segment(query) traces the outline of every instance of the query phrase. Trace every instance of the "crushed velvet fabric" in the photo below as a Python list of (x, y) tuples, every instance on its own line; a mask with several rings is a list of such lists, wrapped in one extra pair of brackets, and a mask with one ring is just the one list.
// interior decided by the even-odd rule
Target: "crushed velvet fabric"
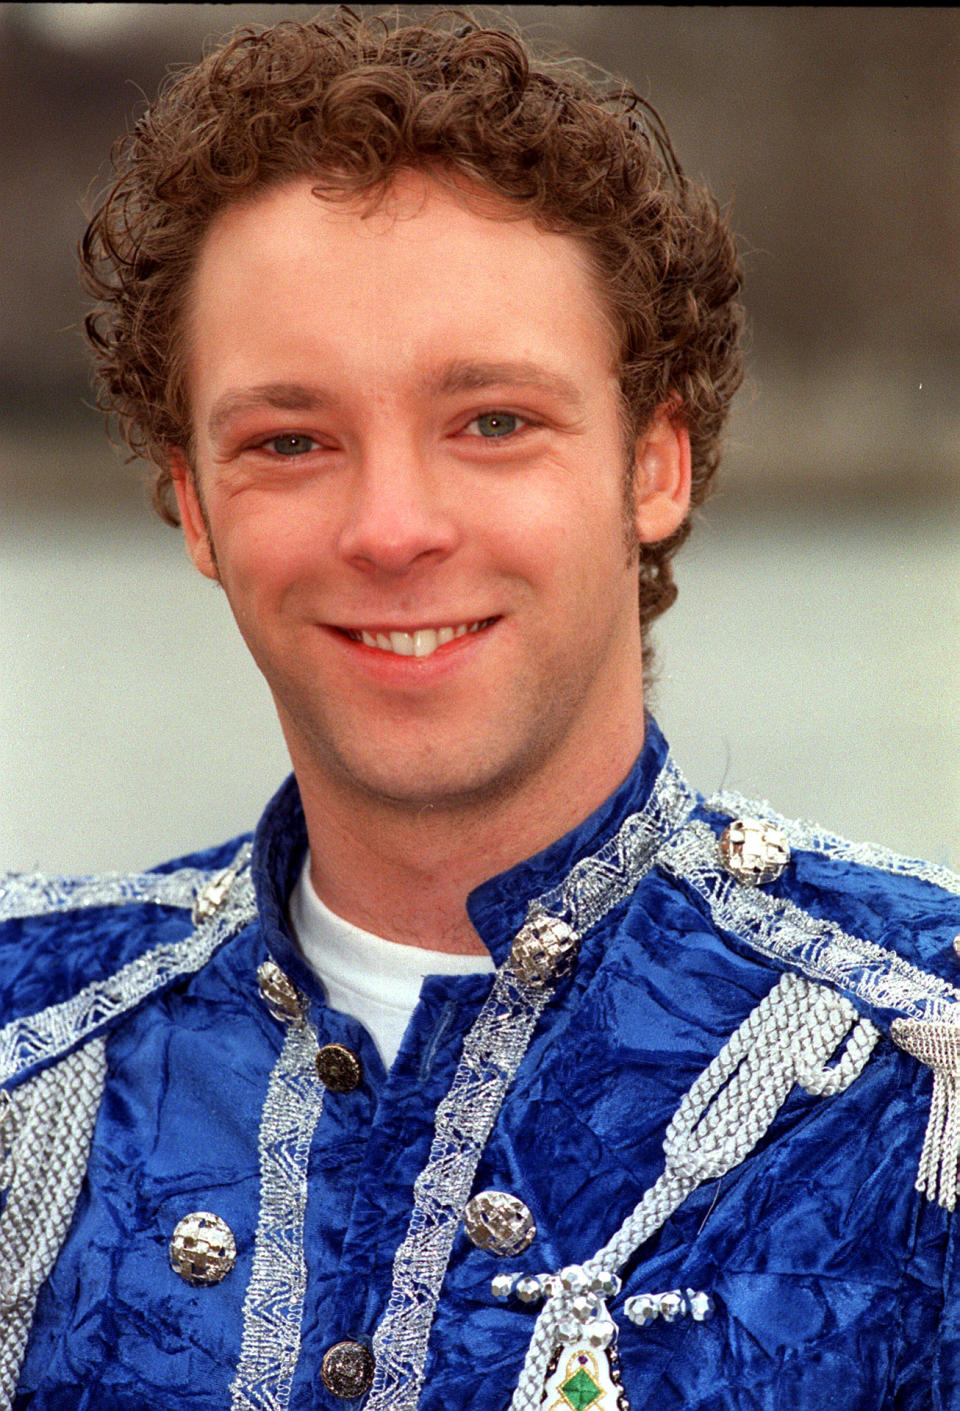
[[(360, 1404), (333, 1396), (319, 1378), (324, 1351), (343, 1338), (370, 1344), (389, 1297), (393, 1255), (408, 1229), (414, 1181), (428, 1159), (436, 1107), (450, 1086), (465, 1035), (492, 985), (490, 976), (428, 977), (395, 1064), (387, 1074), (365, 1029), (330, 1008), (290, 939), (284, 909), (307, 846), (297, 789), (290, 779), (269, 806), (255, 836), (253, 870), (259, 916), (230, 937), (199, 972), (176, 977), (106, 1027), (108, 1075), (85, 1178), (66, 1240), (40, 1295), (13, 1405), (16, 1411), (222, 1411), (232, 1406), (321, 1411)], [(624, 1392), (632, 1411), (930, 1411), (960, 1406), (960, 1279), (953, 1216), (914, 1190), (931, 1089), (931, 1072), (889, 1041), (889, 1014), (870, 1014), (884, 1032), (862, 1076), (835, 1098), (794, 1090), (757, 1148), (729, 1175), (699, 1188), (627, 1264), (623, 1290), (612, 1302)], [(483, 1153), (473, 1188), (515, 1193), (532, 1210), (537, 1238), (519, 1259), (501, 1260), (457, 1233), (429, 1343), (421, 1411), (507, 1411), (538, 1309), (492, 1297), (491, 1276), (505, 1270), (550, 1271), (587, 1259), (602, 1246), (663, 1169), (663, 1133), (684, 1094), (785, 968), (716, 924), (702, 898), (679, 877), (656, 867), (583, 937), (577, 969), (548, 1002)], [(362, 1059), (363, 1082), (351, 1093), (326, 1092), (309, 1144), (303, 1232), (306, 1279), (298, 1341), (285, 1380), (231, 1393), (240, 1357), (245, 1300), (260, 1216), (260, 1126), (267, 1090), (287, 1033), (258, 996), (257, 966), (271, 956), (305, 995), (318, 1043), (343, 1043)], [(0, 1016), (4, 1025), (57, 1003), (157, 946), (182, 940), (193, 928), (188, 909), (133, 903), (34, 916), (0, 926)], [(952, 982), (960, 980), (952, 939), (960, 928), (960, 898), (930, 881), (800, 850), (767, 890)], [(533, 898), (553, 889), (646, 801), (667, 749), (651, 720), (643, 753), (625, 783), (581, 827), (472, 895), (470, 916), (499, 965)], [(170, 1269), (167, 1244), (178, 1221), (191, 1211), (213, 1211), (230, 1225), (238, 1251), (235, 1267), (220, 1284), (192, 1288)], [(623, 1316), (623, 1301), (640, 1292), (689, 1287), (710, 1292), (718, 1308), (712, 1321), (634, 1325)], [(236, 841), (185, 862), (216, 872), (234, 858)], [(693, 816), (718, 833), (728, 820), (698, 801)]]

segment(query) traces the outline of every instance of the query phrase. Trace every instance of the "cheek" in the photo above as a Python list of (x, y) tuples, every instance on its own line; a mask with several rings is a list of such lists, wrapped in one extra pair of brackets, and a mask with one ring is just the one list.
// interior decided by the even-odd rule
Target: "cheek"
[(213, 523), (214, 539), (225, 588), (247, 595), (269, 597), (288, 590), (309, 573), (317, 574), (323, 559), (320, 533), (311, 527), (311, 519), (291, 504), (278, 503), (275, 497), (242, 496), (224, 507)]

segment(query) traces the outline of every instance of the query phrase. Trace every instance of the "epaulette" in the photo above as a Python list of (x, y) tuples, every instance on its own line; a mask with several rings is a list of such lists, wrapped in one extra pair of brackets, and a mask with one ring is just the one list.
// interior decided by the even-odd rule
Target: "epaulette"
[[(738, 794), (722, 793), (707, 801), (706, 809), (731, 818), (715, 845), (696, 827), (678, 846), (678, 866), (705, 897), (718, 923), (731, 926), (758, 951), (789, 965), (810, 978), (842, 992), (901, 1048), (932, 1069), (933, 1079), (930, 1113), (918, 1166), (916, 1189), (951, 1211), (957, 1204), (960, 1143), (960, 988), (892, 949), (851, 934), (837, 921), (814, 917), (790, 901), (763, 894), (762, 884), (782, 875), (794, 851), (813, 853), (859, 870), (874, 871), (928, 888), (931, 899), (940, 892), (941, 910), (960, 927), (960, 877), (943, 866), (901, 856), (876, 844), (850, 842), (808, 821), (787, 819), (763, 803), (751, 803)], [(722, 886), (711, 851), (715, 853), (722, 869), (745, 885), (733, 893)], [(950, 950), (955, 961), (960, 935), (955, 935)]]
[(136, 949), (118, 968), (78, 988), (64, 998), (11, 1020), (0, 1031), (0, 1088), (19, 1082), (103, 1032), (113, 1021), (180, 976), (201, 969), (227, 937), (233, 934), (257, 914), (249, 872), (250, 843), (243, 843), (228, 866), (214, 871), (193, 867), (131, 875), (118, 873), (76, 878), (56, 878), (43, 875), (13, 875), (0, 880), (0, 923), (111, 908), (151, 906), (184, 910), (190, 914), (191, 928), (185, 938)]

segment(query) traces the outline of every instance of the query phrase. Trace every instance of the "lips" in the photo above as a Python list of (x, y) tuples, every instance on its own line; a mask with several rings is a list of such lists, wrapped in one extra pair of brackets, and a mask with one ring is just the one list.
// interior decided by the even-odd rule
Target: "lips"
[(439, 648), (459, 638), (476, 633), (492, 624), (497, 618), (487, 618), (453, 626), (449, 625), (409, 630), (372, 631), (365, 629), (342, 628), (338, 629), (349, 639), (381, 651), (395, 655), (422, 658), (430, 656)]

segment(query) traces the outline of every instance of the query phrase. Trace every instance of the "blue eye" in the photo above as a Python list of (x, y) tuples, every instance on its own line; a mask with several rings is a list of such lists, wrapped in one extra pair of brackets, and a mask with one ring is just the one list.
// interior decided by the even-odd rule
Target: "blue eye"
[(292, 433), (286, 433), (275, 437), (266, 442), (266, 446), (278, 455), (292, 457), (304, 454), (310, 451), (316, 444), (311, 437), (302, 434)]
[(480, 435), (488, 439), (502, 438), (515, 432), (521, 424), (521, 418), (511, 413), (497, 411), (483, 414), (475, 418), (469, 425), (477, 427)]

